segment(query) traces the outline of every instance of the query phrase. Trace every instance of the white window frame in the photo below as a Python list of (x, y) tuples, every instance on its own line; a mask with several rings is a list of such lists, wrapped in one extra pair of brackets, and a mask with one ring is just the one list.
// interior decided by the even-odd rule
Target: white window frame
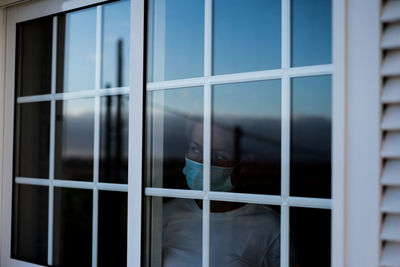
[[(1, 266), (18, 266), (25, 267), (38, 265), (11, 258), (11, 228), (12, 206), (12, 191), (13, 179), (12, 175), (13, 147), (14, 96), (15, 92), (14, 84), (16, 36), (16, 23), (88, 6), (108, 2), (104, 0), (83, 0), (63, 1), (45, 0), (43, 1), (30, 1), (0, 9), (0, 20), (6, 14), (8, 19), (2, 26), (0, 33), (4, 33), (6, 43), (1, 45), (3, 60), (1, 68), (5, 83), (1, 85), (2, 92), (0, 100), (4, 107), (1, 112), (5, 119), (1, 121), (4, 136), (0, 136), (2, 143), (2, 156), (7, 155), (1, 163), (3, 164), (1, 185), (3, 190), (1, 197), (1, 214), (2, 220), (1, 237)], [(96, 81), (95, 90), (70, 93), (56, 93), (55, 86), (56, 68), (56, 38), (53, 38), (52, 81), (51, 94), (28, 97), (19, 97), (17, 102), (21, 103), (41, 101), (50, 101), (53, 117), (55, 113), (55, 101), (59, 99), (72, 99), (92, 96), (95, 100), (95, 107), (99, 108), (101, 95), (125, 94), (132, 95), (129, 106), (129, 112), (136, 115), (130, 117), (130, 132), (141, 127), (131, 126), (133, 122), (141, 121), (142, 112), (140, 110), (142, 96), (140, 95), (142, 88), (141, 77), (137, 75), (143, 67), (143, 52), (142, 38), (132, 38), (132, 36), (143, 36), (143, 21), (144, 1), (132, 1), (131, 2), (131, 47), (130, 68), (136, 75), (130, 76), (131, 87), (100, 89), (100, 63), (96, 64)], [(131, 186), (133, 192), (128, 196), (136, 196), (135, 192), (137, 183), (132, 182), (132, 172), (128, 174), (130, 178), (128, 185), (99, 183), (95, 170), (93, 182), (84, 182), (56, 180), (52, 177), (52, 170), (48, 180), (15, 177), (17, 182), (23, 184), (48, 185), (50, 198), (49, 203), (49, 243), (48, 262), (52, 262), (52, 194), (54, 186), (91, 189), (93, 193), (93, 222), (92, 245), (92, 266), (97, 266), (97, 219), (98, 189), (127, 192)], [(98, 149), (99, 137), (99, 111), (95, 117), (95, 140), (94, 163), (98, 162)], [(97, 36), (100, 37), (102, 7), (97, 7)], [(139, 266), (140, 257), (136, 258), (133, 254), (128, 253), (129, 266)], [(137, 242), (137, 238), (132, 238), (133, 242), (129, 242), (130, 247), (129, 251), (140, 251), (140, 242)], [(100, 62), (101, 39), (97, 37), (96, 52), (96, 62)], [(53, 37), (57, 36), (57, 18), (53, 17)], [(129, 141), (131, 147), (139, 144), (136, 137)], [(50, 126), (52, 134), (54, 134), (54, 117)], [(49, 150), (54, 151), (54, 135)], [(136, 179), (140, 184), (141, 178), (141, 173)], [(50, 161), (54, 160), (53, 153), (50, 153)], [(132, 231), (136, 227), (129, 227), (128, 231)], [(130, 155), (136, 154), (129, 148)], [(133, 203), (141, 202), (134, 198)], [(141, 62), (134, 66), (132, 62)], [(136, 166), (130, 168), (135, 170)], [(137, 51), (133, 56), (133, 51)], [(51, 169), (53, 164), (49, 164)], [(130, 218), (135, 217), (130, 214)], [(94, 170), (99, 169), (95, 166)]]
[[(375, 161), (379, 154), (377, 150), (380, 146), (380, 137), (378, 130), (367, 136), (359, 135), (379, 124), (380, 106), (378, 93), (365, 94), (365, 88), (380, 88), (378, 67), (380, 60), (378, 53), (374, 49), (379, 47), (380, 30), (373, 22), (379, 22), (379, 12), (380, 0), (369, 1), (361, 0), (333, 0), (333, 39), (332, 134), (332, 250), (332, 267), (349, 266), (378, 266), (379, 258), (379, 207), (380, 196), (378, 176), (374, 177), (380, 171), (379, 160)], [(11, 186), (12, 178), (6, 170), (12, 160), (12, 143), (7, 142), (7, 132), (13, 124), (13, 117), (5, 117), (5, 110), (10, 108), (8, 90), (14, 91), (14, 85), (10, 86), (9, 77), (14, 77), (14, 53), (6, 53), (6, 47), (15, 51), (15, 37), (7, 28), (15, 30), (15, 21), (10, 18), (15, 5), (26, 8), (26, 12), (18, 12), (15, 17), (21, 21), (103, 2), (103, 0), (71, 0), (67, 1), (57, 0), (0, 0), (0, 157), (0, 224), (1, 244), (0, 265), (5, 267), (38, 266), (10, 258), (10, 251), (4, 248), (10, 243)], [(142, 201), (143, 196), (142, 179), (142, 156), (134, 157), (142, 154), (143, 142), (143, 131), (136, 131), (135, 135), (129, 134), (129, 157), (136, 160), (129, 160), (128, 207), (128, 266), (133, 267), (140, 266), (141, 259)], [(131, 0), (131, 30), (130, 67), (132, 75), (130, 77), (130, 117), (129, 128), (131, 133), (136, 129), (143, 129), (143, 80), (145, 0)], [(370, 121), (355, 125), (351, 123), (365, 116), (370, 116)], [(372, 57), (373, 61), (367, 68), (364, 60), (358, 57)], [(372, 208), (367, 213), (363, 205), (368, 205)], [(361, 222), (370, 220), (374, 221), (366, 225)], [(356, 33), (356, 37), (350, 38), (349, 34)], [(356, 72), (355, 76), (350, 75), (350, 71)], [(360, 193), (359, 187), (366, 189)], [(365, 141), (361, 146), (360, 140)], [(360, 75), (364, 77), (361, 82)]]

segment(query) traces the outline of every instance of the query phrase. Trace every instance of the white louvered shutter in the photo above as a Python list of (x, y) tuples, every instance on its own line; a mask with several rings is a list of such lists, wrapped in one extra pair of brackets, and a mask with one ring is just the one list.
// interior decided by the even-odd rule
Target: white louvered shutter
[(381, 124), (381, 128), (383, 139), (381, 154), (383, 165), (383, 170), (381, 179), (381, 183), (383, 188), (383, 199), (381, 208), (382, 216), (381, 240), (382, 244), (381, 267), (400, 267), (400, 0), (390, 0), (388, 1), (382, 1), (383, 6), (381, 18), (383, 33), (381, 44), (383, 59), (381, 70), (383, 85), (381, 100), (383, 110), (383, 114)]

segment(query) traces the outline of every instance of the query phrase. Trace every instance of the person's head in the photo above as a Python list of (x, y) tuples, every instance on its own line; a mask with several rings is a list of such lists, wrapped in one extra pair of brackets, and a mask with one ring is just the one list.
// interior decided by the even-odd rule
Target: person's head
[[(211, 133), (211, 166), (210, 170), (211, 190), (216, 191), (228, 191), (232, 190), (237, 179), (234, 173), (235, 166), (237, 166), (239, 159), (235, 148), (238, 143), (233, 129), (219, 125), (213, 125)], [(189, 188), (196, 190), (202, 190), (203, 186), (203, 122), (198, 122), (193, 124), (188, 133), (188, 150), (186, 156), (186, 164), (183, 171), (186, 177)]]

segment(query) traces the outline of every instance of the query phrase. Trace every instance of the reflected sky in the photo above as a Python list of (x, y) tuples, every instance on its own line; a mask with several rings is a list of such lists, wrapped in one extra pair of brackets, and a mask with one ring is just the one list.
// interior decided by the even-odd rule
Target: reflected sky
[(233, 84), (213, 85), (213, 115), (217, 117), (219, 116), (243, 118), (243, 117), (247, 117), (255, 119), (266, 117), (270, 117), (280, 119), (281, 104), (280, 100), (281, 90), (281, 84), (280, 80), (271, 80), (267, 81), (262, 81), (238, 83)]
[(93, 90), (95, 83), (96, 38), (96, 8), (91, 8), (66, 14), (65, 45), (64, 80), (64, 92), (78, 91), (83, 90)]
[[(164, 140), (164, 148), (163, 157), (167, 158), (182, 159), (187, 150), (187, 130), (188, 126), (196, 122), (202, 121), (203, 115), (203, 87), (191, 87), (189, 88), (171, 89), (167, 90), (153, 91), (149, 99), (148, 107), (151, 108), (151, 113), (147, 114), (152, 116), (153, 122), (153, 130), (152, 134), (159, 136), (161, 133)], [(154, 151), (160, 150), (156, 148)], [(152, 157), (156, 156), (154, 153)]]
[(64, 157), (87, 157), (93, 155), (93, 139), (94, 117), (94, 99), (86, 98), (88, 99), (77, 99), (64, 101), (62, 102), (63, 110), (64, 123), (63, 128), (63, 151)]
[(191, 87), (187, 88), (173, 89), (159, 91), (155, 91), (153, 101), (154, 108), (153, 112), (161, 111), (162, 112), (169, 113), (176, 116), (202, 116), (203, 108), (203, 87)]
[(321, 64), (328, 64), (332, 62), (331, 57), (331, 53), (332, 33), (331, 29), (332, 25), (332, 21), (331, 0), (292, 0), (291, 9), (292, 30), (291, 34), (292, 42), (292, 67)]
[(291, 187), (290, 189), (291, 195), (297, 196), (314, 197), (331, 197), (331, 75), (323, 75), (321, 76), (316, 76), (296, 78), (292, 79), (292, 101), (291, 105), (292, 109), (291, 132)]
[(148, 92), (147, 103), (147, 127), (146, 142), (148, 155), (147, 160), (152, 166), (146, 169), (146, 173), (151, 174), (148, 186), (162, 186), (166, 188), (187, 188), (185, 179), (182, 172), (185, 156), (188, 152), (188, 137), (190, 130), (195, 123), (203, 120), (203, 87), (192, 87), (188, 88), (184, 88), (164, 90)]
[(56, 129), (55, 152), (55, 179), (81, 180), (91, 181), (93, 177), (93, 159), (94, 125), (94, 98), (86, 98), (84, 99), (77, 99), (61, 101), (56, 101)]
[(331, 116), (331, 75), (325, 75), (321, 76), (292, 78), (292, 113), (295, 119), (302, 116), (307, 116), (324, 118), (330, 120)]
[(254, 160), (259, 161), (269, 161), (280, 162), (281, 114), (281, 80), (269, 80), (267, 81), (261, 81), (219, 85), (213, 86), (213, 127), (222, 127), (227, 129), (233, 134), (235, 130), (240, 130), (240, 155), (234, 156), (243, 159), (249, 153), (256, 156)]
[(152, 0), (149, 5), (149, 37), (148, 42), (150, 51), (148, 61), (148, 81), (158, 81), (178, 79), (203, 76), (204, 38), (204, 0), (194, 0), (190, 1), (184, 0)]
[(281, 80), (267, 80), (241, 83), (217, 85), (213, 86), (212, 123), (212, 150), (220, 150), (221, 159), (213, 164), (221, 164), (225, 161), (231, 161), (231, 166), (238, 165), (235, 173), (230, 174), (232, 186), (236, 183), (235, 191), (245, 193), (279, 194), (280, 190), (281, 146)]
[(251, 1), (231, 0), (215, 0), (213, 8), (213, 74), (222, 74), (253, 71), (280, 68), (281, 58), (281, 0), (255, 0)]
[[(130, 1), (123, 1), (104, 5), (103, 11), (103, 37), (102, 74), (102, 88), (126, 86), (129, 84), (129, 50), (130, 42), (129, 38), (130, 34)], [(118, 72), (117, 55), (118, 41), (122, 41), (121, 68), (121, 78), (118, 80)]]

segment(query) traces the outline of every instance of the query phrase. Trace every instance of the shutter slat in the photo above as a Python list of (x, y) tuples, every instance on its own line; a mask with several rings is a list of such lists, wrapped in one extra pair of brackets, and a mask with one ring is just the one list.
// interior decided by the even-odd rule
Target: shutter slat
[(382, 44), (382, 48), (387, 49), (399, 48), (400, 46), (400, 23), (396, 23), (398, 24), (393, 24), (388, 26), (385, 30), (383, 35)]
[(388, 215), (387, 215), (384, 221), (381, 235), (381, 239), (388, 241), (391, 241), (400, 242), (400, 216)]
[(386, 81), (386, 82), (383, 89), (382, 100), (383, 103), (385, 104), (396, 103), (400, 103), (400, 78), (391, 78)]
[(381, 17), (381, 21), (386, 23), (388, 22), (392, 22), (400, 20), (400, 1), (398, 0), (391, 0), (386, 3), (383, 9), (382, 15)]
[(385, 137), (381, 153), (383, 157), (390, 158), (400, 158), (400, 133), (398, 132), (388, 132)]
[(382, 256), (381, 261), (380, 263), (382, 267), (400, 267), (400, 244), (395, 243), (387, 242), (384, 247)]
[(382, 68), (382, 75), (387, 76), (391, 76), (400, 75), (400, 50), (395, 50), (393, 51), (389, 51), (385, 57)]
[(384, 130), (400, 130), (400, 105), (391, 105), (387, 107), (384, 114), (383, 113), (382, 128)]
[(396, 187), (389, 187), (385, 190), (382, 204), (382, 208), (381, 208), (383, 212), (398, 214), (400, 213), (400, 207), (399, 203), (400, 197), (400, 188)]
[(384, 83), (381, 98), (382, 110), (384, 110), (381, 122), (381, 135), (383, 138), (383, 143), (381, 149), (381, 161), (382, 163), (381, 186), (383, 198), (381, 205), (381, 216), (384, 220), (381, 225), (381, 231), (380, 236), (382, 248), (380, 267), (400, 267), (400, 76), (400, 0), (389, 0), (380, 2), (382, 6), (381, 21), (382, 36), (380, 54), (384, 55), (383, 62), (381, 66), (381, 78)]
[(385, 163), (382, 178), (382, 184), (387, 186), (392, 185), (396, 186), (400, 186), (400, 161), (398, 160), (389, 160)]
[(391, 105), (387, 107), (384, 113), (382, 124), (382, 126), (381, 124), (383, 130), (400, 130), (400, 105)]

